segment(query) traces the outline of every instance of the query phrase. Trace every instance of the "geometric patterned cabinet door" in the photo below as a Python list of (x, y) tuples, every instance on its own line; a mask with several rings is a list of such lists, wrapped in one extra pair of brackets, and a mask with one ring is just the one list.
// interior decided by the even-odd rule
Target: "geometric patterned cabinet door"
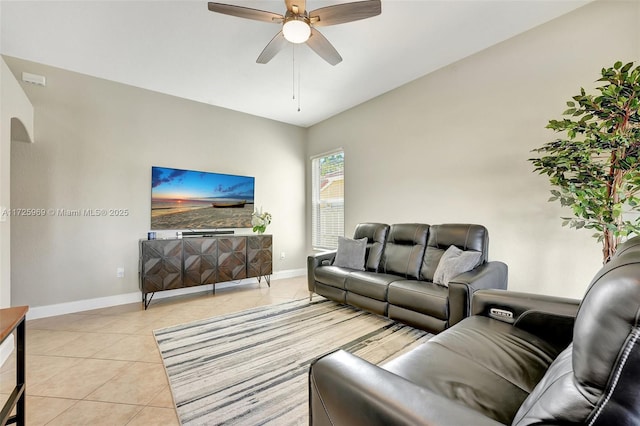
[(213, 238), (189, 238), (183, 240), (184, 274), (185, 272), (184, 282), (184, 286), (193, 286), (205, 284), (215, 284), (217, 282), (217, 246), (218, 240)]
[(258, 282), (264, 276), (269, 286), (272, 269), (272, 235), (254, 235), (234, 236), (223, 235), (208, 237), (193, 237), (178, 239), (152, 240), (140, 240), (140, 288), (142, 292), (142, 299), (146, 310), (155, 292), (213, 283), (215, 292), (215, 283), (239, 280), (249, 277), (258, 277)]
[(269, 277), (272, 273), (272, 235), (255, 235), (247, 237), (247, 277), (258, 277), (258, 281), (263, 276), (267, 278), (267, 283), (269, 283)]
[(247, 277), (246, 264), (246, 245), (247, 237), (241, 236), (235, 237), (222, 237), (218, 238), (218, 276), (220, 282), (230, 281), (242, 279)]
[(180, 288), (182, 287), (182, 242), (179, 240), (151, 240), (147, 241), (142, 241), (142, 285), (144, 293)]

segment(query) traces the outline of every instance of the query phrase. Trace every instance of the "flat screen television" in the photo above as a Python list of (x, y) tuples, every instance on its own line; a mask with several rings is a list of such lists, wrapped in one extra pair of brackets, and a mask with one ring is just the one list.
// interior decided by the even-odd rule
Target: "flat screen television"
[(251, 227), (251, 215), (254, 210), (254, 197), (255, 177), (186, 170), (152, 166), (151, 209), (151, 230), (209, 230)]

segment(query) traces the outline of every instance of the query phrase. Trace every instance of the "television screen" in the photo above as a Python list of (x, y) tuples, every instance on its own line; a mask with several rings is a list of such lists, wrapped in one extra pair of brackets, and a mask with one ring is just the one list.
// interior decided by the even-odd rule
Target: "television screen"
[(246, 228), (251, 227), (251, 215), (254, 210), (254, 177), (232, 175), (152, 166), (151, 212), (151, 230), (195, 230), (227, 228)]

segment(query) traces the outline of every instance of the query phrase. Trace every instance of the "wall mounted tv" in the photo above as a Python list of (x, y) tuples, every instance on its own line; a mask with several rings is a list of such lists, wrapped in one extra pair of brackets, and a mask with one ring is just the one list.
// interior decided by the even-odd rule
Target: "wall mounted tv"
[(251, 228), (251, 215), (254, 210), (254, 194), (255, 178), (252, 177), (159, 167), (152, 166), (151, 205), (151, 230), (204, 230), (238, 228)]

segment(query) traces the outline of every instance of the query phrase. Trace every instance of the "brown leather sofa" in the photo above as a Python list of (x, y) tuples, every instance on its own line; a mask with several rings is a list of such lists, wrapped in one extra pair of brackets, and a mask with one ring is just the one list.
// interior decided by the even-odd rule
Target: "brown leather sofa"
[(315, 425), (505, 425), (640, 425), (640, 275), (640, 236), (621, 245), (613, 259), (598, 272), (588, 288), (582, 301), (497, 290), (480, 290), (473, 295), (472, 315), (418, 347), (381, 366), (375, 366), (344, 351), (335, 352), (316, 361), (310, 368), (310, 424)]
[[(410, 223), (389, 225), (378, 223), (363, 223), (356, 226), (354, 239), (368, 238), (364, 270), (360, 271), (334, 265), (336, 250), (308, 257), (308, 287), (311, 295), (315, 293), (340, 303), (346, 304), (397, 320), (431, 332), (437, 333), (458, 322), (469, 315), (471, 295), (479, 289), (507, 289), (507, 266), (501, 262), (488, 260), (489, 235), (485, 226), (470, 224), (451, 224), (433, 225)], [(433, 282), (434, 274), (445, 251), (452, 245), (462, 250), (480, 252), (476, 267), (451, 279), (447, 287)]]

